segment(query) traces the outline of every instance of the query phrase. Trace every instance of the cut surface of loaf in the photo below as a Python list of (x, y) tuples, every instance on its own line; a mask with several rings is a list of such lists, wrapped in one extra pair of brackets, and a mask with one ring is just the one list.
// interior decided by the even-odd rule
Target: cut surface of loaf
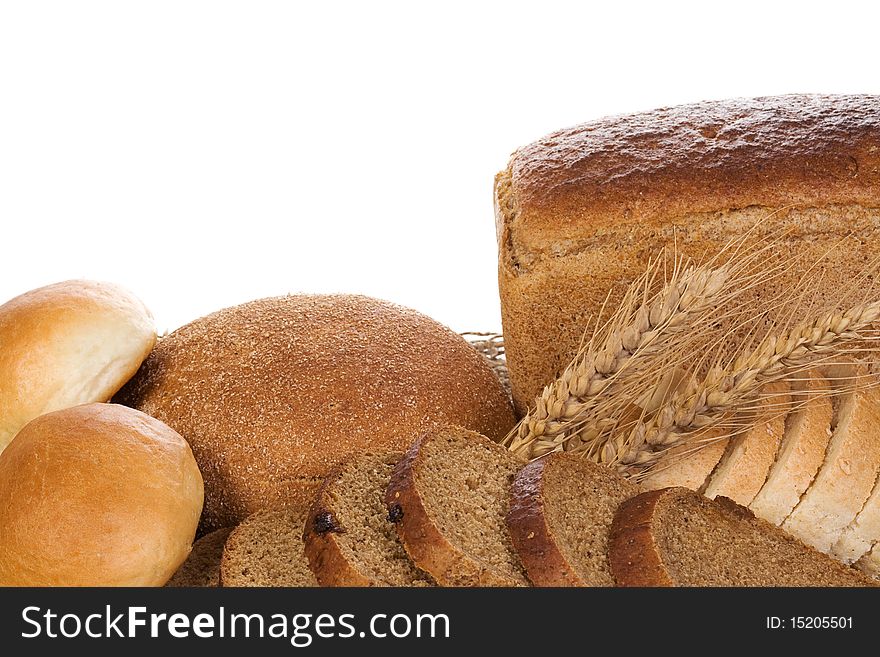
[(414, 443), (395, 467), (385, 496), (389, 517), (395, 520), (398, 533), (413, 563), (429, 573), (440, 586), (527, 586), (529, 582), (514, 548), (505, 520), (509, 505), (510, 488), (516, 473), (523, 464), (508, 451), (480, 434), (457, 427), (445, 427), (424, 434)]
[[(675, 243), (677, 252), (700, 260), (751, 229), (757, 242), (786, 232), (779, 249), (793, 256), (827, 253), (821, 284), (813, 290), (817, 304), (835, 300), (863, 273), (864, 263), (876, 258), (880, 217), (880, 95), (791, 95), (699, 103), (601, 119), (552, 133), (516, 151), (495, 182), (495, 212), (499, 251), (499, 283), (507, 363), (517, 411), (521, 414), (572, 359), (601, 307), (615, 308), (629, 284), (645, 270), (645, 264), (665, 246)], [(795, 266), (772, 284), (780, 292), (801, 278), (803, 269)], [(774, 290), (760, 285), (742, 296), (742, 302), (773, 296)], [(809, 302), (800, 311), (809, 313)]]
[(223, 552), (220, 569), (220, 579), (222, 587), (313, 587), (319, 585), (308, 566), (302, 536), (307, 514), (306, 506), (293, 506), (282, 510), (265, 510), (252, 515), (237, 527), (228, 537)]
[(822, 465), (832, 432), (833, 412), (830, 383), (820, 369), (813, 369), (803, 373), (793, 384), (793, 411), (786, 417), (783, 436), (776, 459), (771, 468), (766, 481), (749, 506), (756, 515), (776, 525), (780, 525), (794, 508)]
[(577, 455), (557, 452), (526, 465), (517, 473), (513, 484), (507, 522), (513, 543), (532, 583), (538, 586), (611, 586), (615, 584), (607, 559), (609, 535), (615, 512), (621, 503), (639, 493), (639, 487), (620, 476), (611, 468), (596, 464)]
[[(880, 390), (873, 388), (844, 392), (835, 399), (835, 416), (833, 431), (821, 466), (815, 478), (791, 513), (781, 525), (784, 529), (822, 552), (829, 552), (840, 538), (842, 533), (854, 520), (870, 496), (880, 470)], [(831, 383), (847, 381), (867, 374), (863, 367), (850, 364), (842, 364), (823, 368), (824, 373)]]
[(851, 563), (870, 553), (873, 547), (880, 542), (880, 478), (878, 478), (873, 490), (864, 505), (849, 526), (845, 528), (832, 548), (832, 553), (846, 563)]
[(180, 567), (166, 584), (165, 587), (220, 587), (220, 564), (225, 543), (233, 528), (223, 528), (205, 535), (195, 542), (187, 559)]
[(620, 586), (870, 586), (874, 583), (862, 573), (810, 548), (780, 529), (756, 517), (747, 509), (725, 498), (709, 499), (685, 488), (670, 488), (644, 493), (627, 501), (619, 507), (612, 526), (609, 559), (615, 579)]
[(880, 582), (880, 542), (874, 544), (872, 550), (857, 561), (856, 565), (862, 572)]
[(310, 511), (305, 530), (306, 554), (319, 583), (324, 586), (433, 586), (433, 582), (427, 574), (417, 568), (408, 557), (389, 517), (384, 498), (394, 465), (400, 460), (403, 454), (395, 452), (379, 454), (367, 453), (354, 457), (338, 467), (326, 478)]
[[(696, 490), (701, 488), (725, 454), (729, 439), (725, 430), (711, 430), (700, 433), (691, 444), (686, 443), (669, 449), (661, 458), (653, 469), (639, 482), (643, 489), (652, 490), (676, 486), (680, 486)], [(701, 445), (698, 450), (694, 448), (695, 443)]]
[(759, 394), (753, 417), (748, 417), (751, 427), (730, 439), (724, 455), (704, 485), (702, 492), (709, 498), (726, 497), (747, 507), (761, 489), (775, 460), (785, 427), (785, 419), (790, 406), (789, 386), (785, 381), (765, 385)]

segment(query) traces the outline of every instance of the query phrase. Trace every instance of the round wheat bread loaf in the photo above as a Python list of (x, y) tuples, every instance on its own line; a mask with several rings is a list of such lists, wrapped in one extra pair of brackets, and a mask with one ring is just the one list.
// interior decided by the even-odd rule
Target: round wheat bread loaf
[(509, 508), (510, 490), (515, 474), (523, 464), (512, 453), (480, 434), (459, 427), (447, 426), (424, 434), (414, 443), (394, 468), (385, 498), (389, 517), (393, 520), (406, 550), (415, 565), (428, 572), (440, 586), (527, 586), (529, 582), (512, 542), (505, 520)]
[(724, 497), (711, 500), (693, 491), (682, 488), (670, 488), (641, 494), (621, 504), (612, 525), (609, 554), (612, 573), (619, 586), (870, 586), (876, 584), (861, 573), (811, 548), (772, 524), (757, 518), (747, 509)]
[(165, 587), (186, 587), (193, 588), (220, 587), (220, 563), (224, 547), (232, 528), (223, 528), (210, 533), (202, 537), (193, 544), (191, 552), (185, 561), (166, 584)]
[(351, 458), (339, 466), (327, 477), (311, 509), (305, 528), (306, 553), (312, 570), (321, 586), (434, 586), (432, 579), (412, 563), (402, 545), (384, 503), (385, 492), (394, 466), (402, 456), (401, 452), (379, 454), (367, 453)]
[(615, 586), (607, 558), (609, 532), (615, 513), (620, 503), (640, 493), (638, 486), (626, 480), (611, 468), (596, 464), (575, 454), (557, 452), (526, 465), (517, 474), (513, 482), (509, 512), (506, 519), (513, 544), (532, 583), (538, 586)]
[(25, 424), (42, 414), (90, 402), (106, 402), (137, 370), (156, 342), (156, 333), (151, 315), (142, 303), (128, 292), (112, 284), (90, 281), (74, 280), (51, 285), (30, 291), (11, 300), (0, 306), (0, 453)]
[(340, 295), (302, 295), (263, 299), (226, 309), (195, 321), (163, 338), (133, 380), (118, 394), (118, 400), (153, 415), (176, 429), (190, 442), (206, 481), (206, 502), (201, 531), (234, 525), (255, 511), (311, 498), (328, 472), (348, 456), (362, 451), (403, 450), (426, 429), (450, 423), (462, 425), (500, 440), (514, 424), (511, 402), (485, 359), (459, 335), (416, 311), (367, 297)]
[(305, 506), (275, 510), (264, 510), (249, 517), (230, 534), (224, 546), (220, 567), (220, 582), (223, 587), (316, 587), (318, 583), (309, 568), (305, 555), (302, 535), (308, 513)]

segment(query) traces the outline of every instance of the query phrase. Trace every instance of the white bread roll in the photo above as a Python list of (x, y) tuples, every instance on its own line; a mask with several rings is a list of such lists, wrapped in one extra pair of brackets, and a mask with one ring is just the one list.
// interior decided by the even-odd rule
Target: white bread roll
[(189, 446), (181, 436), (161, 422), (135, 410), (113, 404), (88, 404), (43, 415), (25, 426), (0, 456), (0, 586), (161, 586), (172, 576), (190, 552), (203, 504), (203, 481)]
[(0, 306), (0, 453), (27, 422), (45, 413), (85, 403), (107, 401), (137, 370), (156, 342), (156, 333), (151, 315), (142, 303), (128, 292), (114, 285), (89, 281), (68, 281), (33, 290), (17, 297)]

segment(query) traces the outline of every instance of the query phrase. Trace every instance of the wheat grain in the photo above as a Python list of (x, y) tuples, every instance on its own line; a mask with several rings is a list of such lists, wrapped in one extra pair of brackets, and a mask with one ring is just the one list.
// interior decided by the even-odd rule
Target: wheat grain
[[(726, 265), (714, 268), (710, 267), (683, 266), (683, 259), (677, 259), (670, 279), (657, 294), (649, 297), (649, 290), (658, 274), (663, 261), (662, 257), (650, 263), (645, 274), (630, 287), (619, 310), (606, 326), (600, 349), (593, 349), (594, 340), (582, 349), (558, 379), (544, 389), (535, 405), (505, 440), (510, 450), (526, 458), (536, 457), (555, 449), (572, 436), (580, 418), (595, 410), (609, 386), (638, 359), (661, 352), (676, 334), (689, 328), (692, 320), (719, 303), (727, 294), (732, 276), (740, 271)], [(600, 415), (594, 430), (609, 430), (616, 420)], [(612, 424), (603, 427), (602, 420)]]
[(649, 419), (637, 423), (625, 438), (617, 437), (603, 446), (600, 461), (611, 464), (618, 464), (629, 473), (649, 468), (668, 450), (685, 442), (694, 431), (706, 429), (723, 420), (754, 397), (765, 383), (783, 379), (812, 365), (827, 355), (837, 358), (862, 351), (859, 340), (865, 337), (862, 333), (880, 319), (880, 300), (855, 305), (842, 313), (827, 313), (777, 335), (769, 335), (754, 349), (736, 358), (729, 367), (714, 366), (701, 381), (691, 381), (684, 391), (676, 394)]
[(500, 333), (469, 331), (461, 334), (471, 345), (478, 352), (484, 357), (494, 372), (508, 396), (511, 395), (509, 376), (506, 364), (504, 340)]

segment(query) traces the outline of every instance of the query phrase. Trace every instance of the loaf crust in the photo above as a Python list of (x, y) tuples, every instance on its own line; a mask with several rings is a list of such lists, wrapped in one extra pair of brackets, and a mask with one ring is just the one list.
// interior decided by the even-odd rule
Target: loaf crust
[(506, 171), (500, 173), (497, 189), (501, 201), (500, 231), (516, 230), (517, 246), (541, 251), (557, 245), (563, 230), (569, 239), (591, 238), (603, 227), (664, 224), (669, 217), (749, 206), (804, 206), (853, 203), (877, 207), (880, 201), (880, 95), (787, 95), (697, 103), (602, 119), (552, 133), (514, 153)]
[(632, 115), (607, 118), (554, 133), (514, 153), (507, 168), (495, 178), (495, 200), (499, 255), (499, 281), (506, 352), (516, 410), (522, 414), (541, 391), (575, 355), (584, 333), (607, 298), (613, 309), (628, 285), (662, 247), (675, 241), (680, 252), (698, 259), (716, 252), (728, 241), (761, 222), (756, 238), (788, 230), (782, 250), (793, 255), (837, 249), (827, 256), (827, 275), (816, 294), (832, 298), (861, 272), (862, 261), (874, 259), (880, 215), (880, 96), (829, 96), (797, 95), (695, 104)]
[(570, 566), (555, 539), (544, 514), (543, 472), (546, 466), (547, 457), (530, 463), (519, 471), (512, 486), (510, 508), (507, 521), (513, 543), (528, 574), (530, 580), (537, 586), (583, 587), (589, 585)]
[(624, 502), (619, 508), (612, 526), (609, 542), (609, 562), (618, 586), (631, 587), (673, 587), (674, 583), (664, 565), (660, 550), (651, 527), (652, 518), (657, 505), (668, 489), (661, 489), (644, 493)]

